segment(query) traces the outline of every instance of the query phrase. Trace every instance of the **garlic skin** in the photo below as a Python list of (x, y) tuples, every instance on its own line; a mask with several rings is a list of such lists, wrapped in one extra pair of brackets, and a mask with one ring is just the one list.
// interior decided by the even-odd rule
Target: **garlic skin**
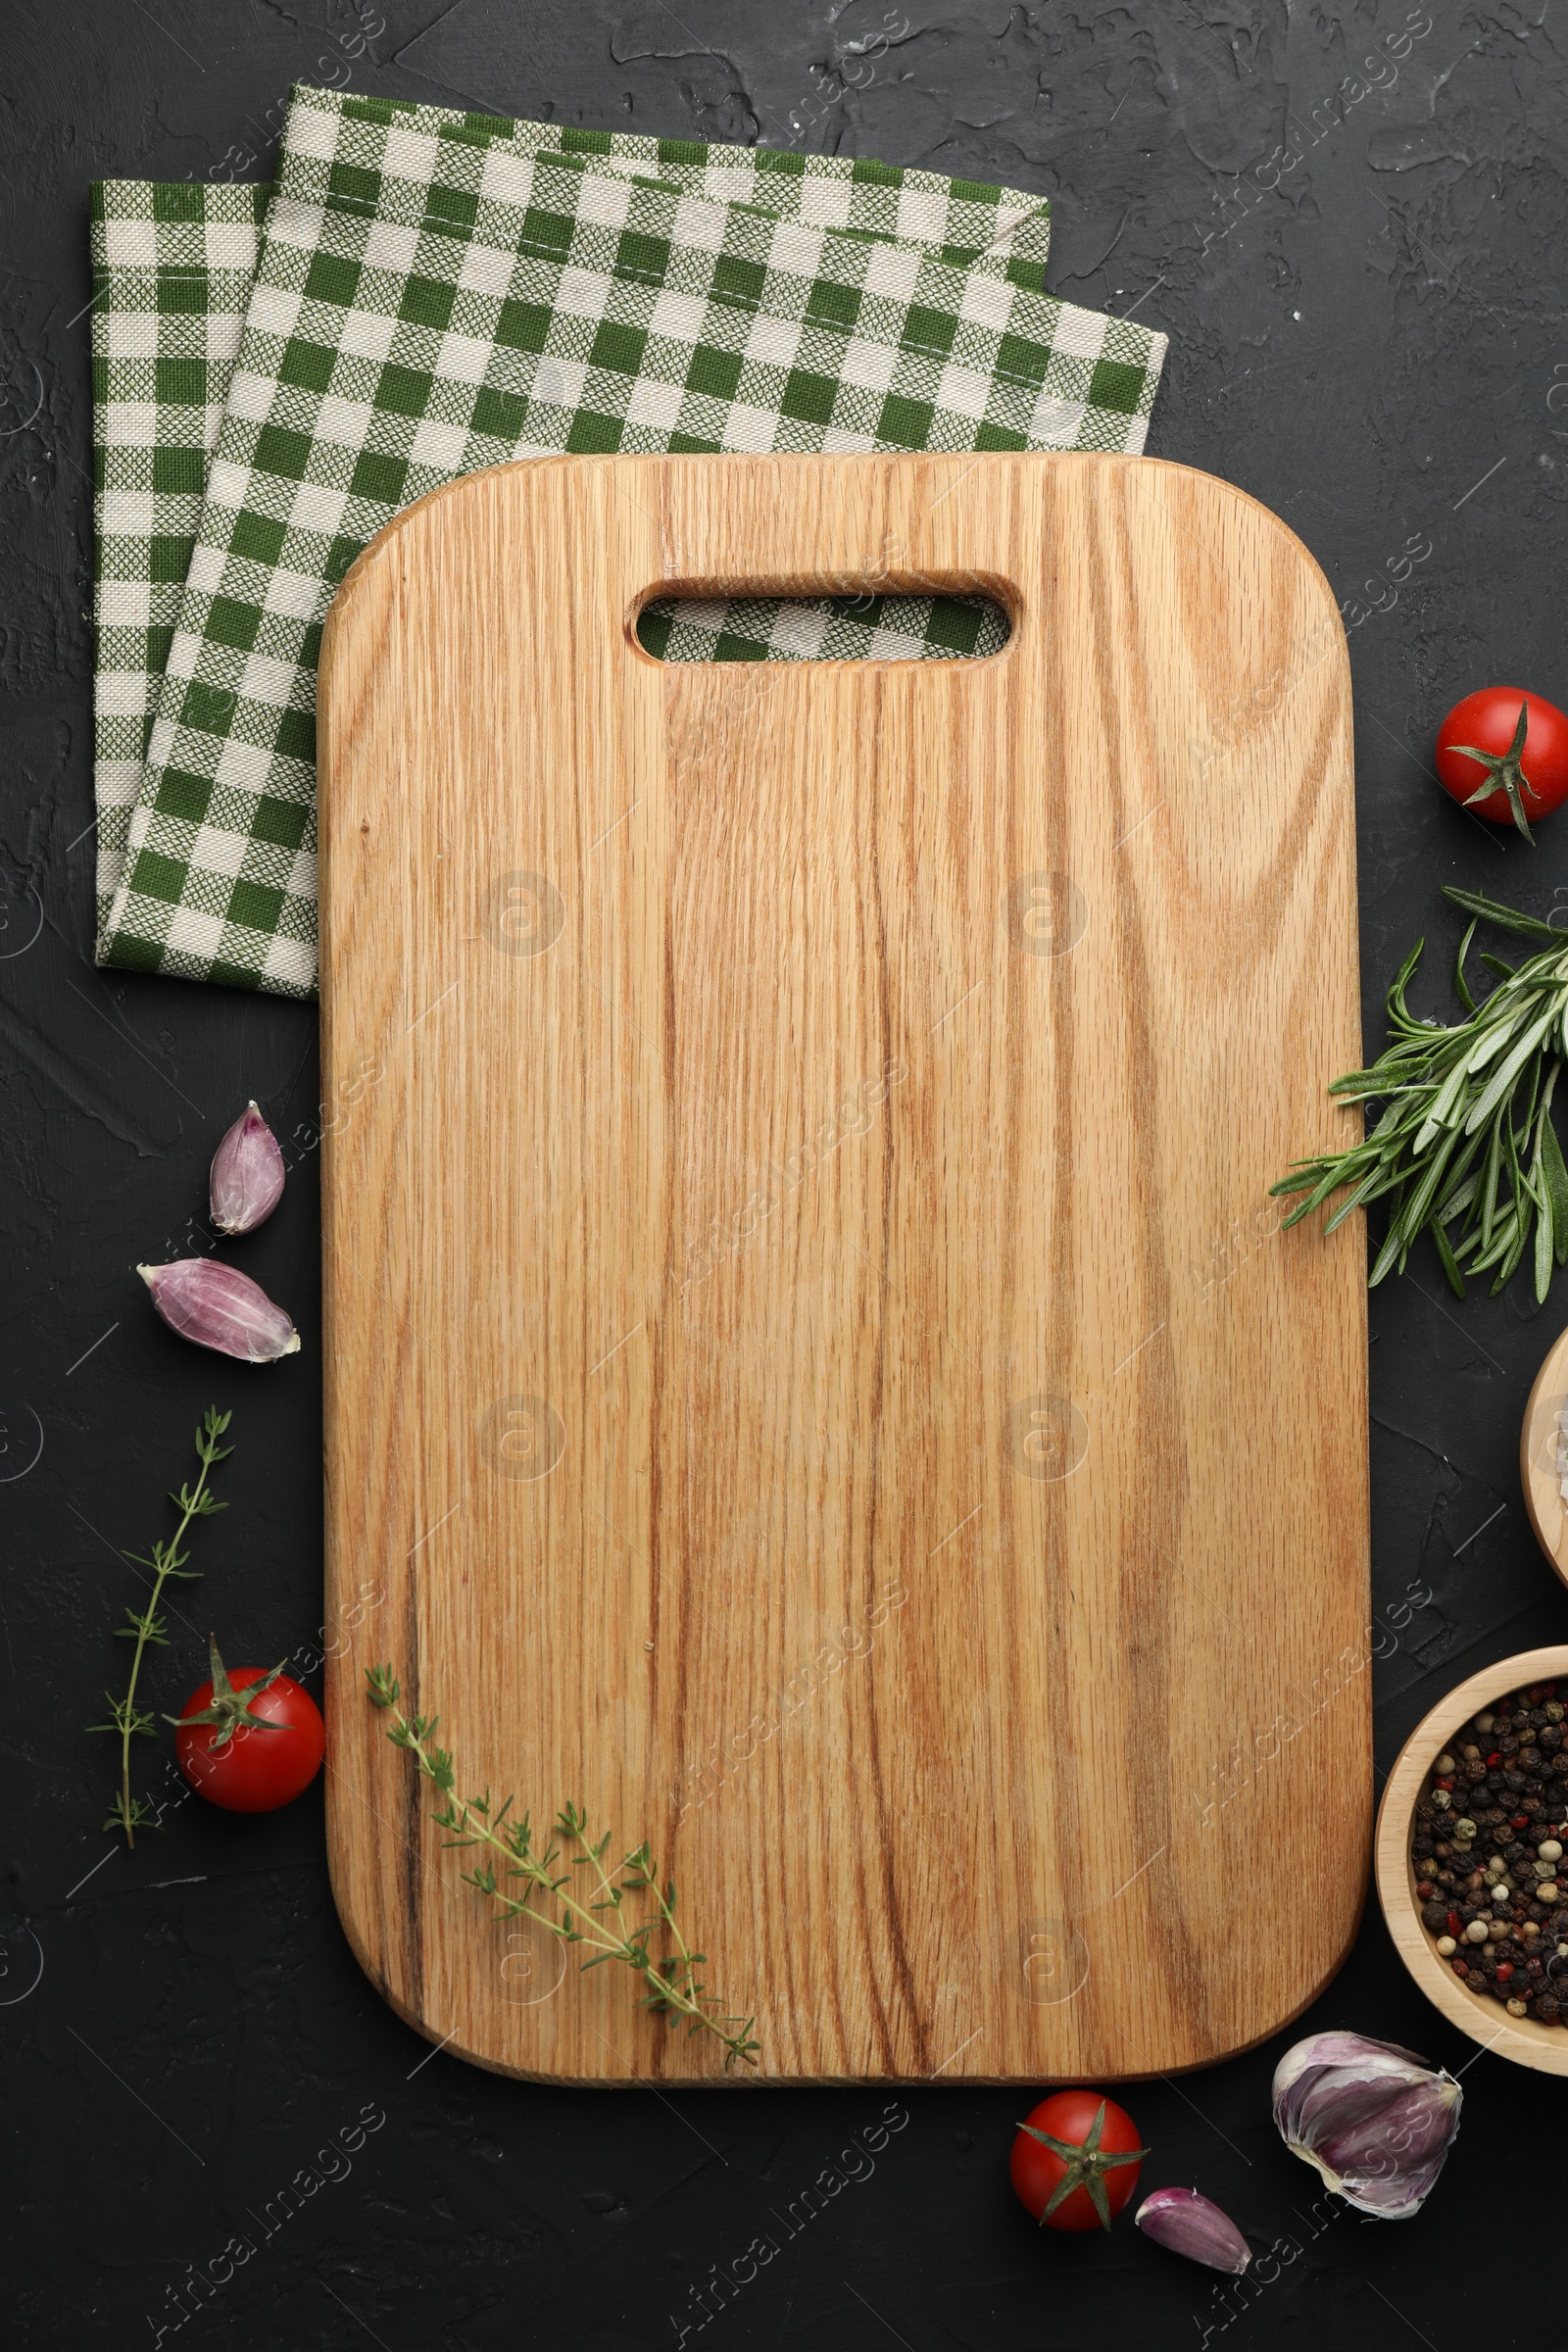
[(1462, 2093), (1456, 2080), (1400, 2047), (1343, 2031), (1310, 2035), (1288, 2050), (1277, 2068), (1272, 2086), (1272, 2116), (1290, 2150), (1318, 2169), (1328, 2186), (1359, 2211), (1385, 2219), (1412, 2219), (1435, 2183), (1458, 2130)]
[(285, 1170), (279, 1144), (253, 1100), (220, 1141), (211, 1165), (210, 1198), (212, 1220), (218, 1230), (231, 1237), (252, 1232), (274, 1211), (284, 1190)]
[(173, 1331), (192, 1342), (237, 1359), (257, 1363), (270, 1362), (298, 1351), (302, 1343), (286, 1312), (272, 1302), (252, 1279), (213, 1259), (198, 1258), (137, 1267), (160, 1316)]
[(1222, 2210), (1195, 2189), (1169, 2188), (1156, 2190), (1137, 2209), (1135, 2225), (1155, 2242), (1173, 2252), (1219, 2271), (1240, 2276), (1251, 2261), (1251, 2251), (1239, 2229)]

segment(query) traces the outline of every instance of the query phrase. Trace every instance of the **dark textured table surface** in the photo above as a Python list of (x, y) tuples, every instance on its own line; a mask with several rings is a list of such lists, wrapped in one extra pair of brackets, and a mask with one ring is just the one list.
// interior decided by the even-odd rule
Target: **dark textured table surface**
[[(1042, 2239), (1006, 2187), (1015, 2092), (935, 2087), (902, 2095), (908, 2122), (874, 2157), (848, 2152), (888, 2102), (879, 2090), (731, 2097), (571, 2093), (506, 2082), (432, 2052), (379, 2002), (339, 1934), (324, 1869), (319, 1790), (276, 1817), (241, 1822), (185, 1802), (128, 1854), (101, 1830), (111, 1742), (85, 1735), (125, 1660), (109, 1628), (137, 1591), (117, 1547), (144, 1548), (201, 1406), (235, 1405), (228, 1515), (203, 1534), (210, 1583), (186, 1589), (152, 1692), (172, 1707), (203, 1673), (197, 1629), (220, 1621), (234, 1656), (311, 1664), (321, 1607), (315, 1014), (292, 1004), (93, 969), (87, 181), (96, 175), (262, 177), (293, 79), (678, 135), (818, 147), (1015, 183), (1053, 196), (1052, 291), (1168, 327), (1173, 341), (1149, 448), (1244, 485), (1293, 524), (1344, 598), (1355, 690), (1365, 1036), (1382, 1042), (1382, 988), (1418, 933), (1433, 950), (1417, 1004), (1444, 1012), (1455, 926), (1437, 890), (1453, 880), (1544, 912), (1568, 902), (1568, 818), (1531, 850), (1459, 814), (1428, 773), (1435, 723), (1458, 693), (1497, 677), (1568, 704), (1559, 561), (1568, 473), (1568, 326), (1563, 318), (1568, 24), (1547, 0), (1345, 7), (1254, 0), (899, 0), (887, 52), (868, 57), (881, 0), (772, 8), (757, 0), (380, 0), (380, 13), (332, 0), (0, 0), (0, 1181), (3, 1185), (0, 1747), (7, 1769), (0, 2034), (5, 2341), (36, 2347), (381, 2344), (389, 2352), (574, 2341), (595, 2352), (674, 2346), (699, 2285), (771, 2229), (781, 2247), (704, 2331), (712, 2344), (908, 2347), (1230, 2342), (1559, 2346), (1568, 2336), (1556, 2280), (1563, 2084), (1475, 2056), (1449, 2172), (1414, 2223), (1329, 2219), (1267, 2119), (1275, 2044), (1203, 2074), (1128, 2094), (1152, 2155), (1144, 2183), (1198, 2182), (1279, 2256), (1240, 2298), (1138, 2238)], [(1515, 1466), (1525, 1394), (1562, 1314), (1527, 1293), (1453, 1302), (1429, 1260), (1371, 1303), (1379, 1771), (1440, 1693), (1488, 1660), (1568, 1636), (1568, 1600), (1532, 1542)], [(196, 1353), (156, 1324), (131, 1266), (188, 1248), (215, 1138), (254, 1093), (293, 1165), (286, 1203), (244, 1261), (296, 1313), (303, 1357), (268, 1376)], [(1475, 2054), (1409, 1984), (1371, 1899), (1355, 1951), (1306, 2025), (1348, 2023), (1459, 2067)], [(840, 2186), (793, 2239), (767, 2220), (829, 2167)], [(1158, 1955), (1127, 1952), (1127, 1998)]]

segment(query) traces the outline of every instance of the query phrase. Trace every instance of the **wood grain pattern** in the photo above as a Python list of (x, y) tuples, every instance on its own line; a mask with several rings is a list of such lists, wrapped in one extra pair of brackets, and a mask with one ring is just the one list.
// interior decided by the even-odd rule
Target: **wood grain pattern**
[[(1112, 2079), (1200, 2065), (1264, 2038), (1318, 1994), (1354, 1936), (1370, 1835), (1364, 1258), (1361, 1231), (1281, 1233), (1270, 1180), (1351, 1130), (1325, 1086), (1359, 1060), (1349, 678), (1333, 594), (1291, 532), (1237, 490), (1187, 469), (1120, 457), (564, 459), (472, 476), (406, 513), (358, 563), (332, 611), (321, 678), (323, 1037), (327, 1465), (331, 1858), (339, 1910), (360, 1959), (405, 2017), (489, 2067), (570, 2082), (722, 2080), (718, 2053), (636, 2013), (621, 1970), (568, 1977), (486, 1925), (363, 1692), (363, 1664), (388, 1657), (456, 1748), (461, 1774), (547, 1814), (569, 1795), (673, 1869), (717, 1988), (759, 2019), (764, 2081)], [(1008, 647), (986, 662), (662, 666), (635, 644), (634, 613), (655, 592), (858, 589), (983, 588), (1013, 616)]]
[(1565, 1330), (1545, 1356), (1529, 1395), (1521, 1432), (1520, 1461), (1521, 1479), (1529, 1518), (1542, 1547), (1560, 1579), (1568, 1584), (1568, 1515), (1561, 1496), (1556, 1462), (1559, 1434), (1559, 1415), (1568, 1398), (1568, 1334)]
[(1410, 1844), (1414, 1807), (1433, 1763), (1450, 1738), (1472, 1715), (1506, 1693), (1536, 1683), (1568, 1677), (1568, 1647), (1549, 1646), (1519, 1654), (1480, 1670), (1448, 1693), (1411, 1735), (1389, 1776), (1379, 1807), (1376, 1838), (1376, 1872), (1379, 1895), (1390, 1934), (1413, 1980), (1449, 2021), (1492, 2053), (1547, 2074), (1568, 2075), (1568, 2031), (1528, 2017), (1514, 2020), (1500, 2003), (1469, 1991), (1438, 1953), (1421, 1921)]

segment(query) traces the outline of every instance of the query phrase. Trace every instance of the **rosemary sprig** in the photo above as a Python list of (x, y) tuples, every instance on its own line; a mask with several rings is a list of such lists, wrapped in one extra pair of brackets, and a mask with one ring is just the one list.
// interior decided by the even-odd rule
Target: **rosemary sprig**
[(201, 1573), (186, 1567), (186, 1556), (178, 1548), (194, 1519), (210, 1516), (227, 1506), (214, 1497), (208, 1483), (212, 1467), (234, 1450), (218, 1443), (229, 1424), (231, 1414), (210, 1406), (194, 1438), (201, 1470), (193, 1491), (186, 1482), (170, 1499), (182, 1516), (172, 1543), (154, 1542), (150, 1559), (126, 1552), (124, 1556), (154, 1573), (148, 1605), (140, 1612), (126, 1607), (126, 1623), (116, 1630), (118, 1637), (135, 1642), (126, 1694), (118, 1700), (106, 1691), (112, 1720), (89, 1729), (117, 1734), (122, 1741), (122, 1781), (103, 1827), (124, 1829), (128, 1845), (134, 1846), (134, 1830), (153, 1820), (150, 1812), (130, 1790), (130, 1757), (132, 1737), (155, 1734), (155, 1714), (135, 1704), (139, 1673), (148, 1644), (167, 1644), (166, 1621), (157, 1613), (163, 1590), (170, 1576), (191, 1581)]
[[(1531, 1247), (1536, 1298), (1545, 1301), (1554, 1263), (1568, 1263), (1568, 1168), (1549, 1113), (1568, 1046), (1568, 941), (1546, 923), (1471, 893), (1446, 886), (1443, 896), (1472, 917), (1459, 949), (1453, 985), (1468, 1017), (1453, 1026), (1419, 1019), (1407, 1009), (1406, 990), (1425, 944), (1418, 940), (1387, 996), (1392, 1042), (1373, 1067), (1335, 1080), (1329, 1092), (1349, 1101), (1383, 1100), (1384, 1109), (1362, 1141), (1346, 1151), (1296, 1163), (1270, 1193), (1306, 1195), (1285, 1222), (1291, 1226), (1348, 1187), (1323, 1230), (1331, 1234), (1356, 1206), (1389, 1199), (1389, 1227), (1368, 1280), (1375, 1286), (1396, 1265), (1400, 1273), (1421, 1231), (1429, 1231), (1446, 1277), (1461, 1299), (1466, 1276), (1495, 1270), (1491, 1295), (1501, 1293)], [(1478, 1005), (1465, 977), (1465, 962), (1477, 925), (1485, 921), (1541, 944), (1517, 968), (1487, 953), (1480, 957), (1499, 983)]]
[[(584, 1971), (615, 1959), (629, 1966), (648, 1987), (637, 2004), (684, 2021), (690, 2034), (712, 2032), (725, 2049), (725, 2064), (755, 2064), (761, 2044), (751, 2036), (755, 2019), (726, 2014), (697, 1975), (707, 1956), (689, 1949), (676, 1920), (674, 1881), (661, 1887), (648, 1841), (607, 1869), (611, 1832), (591, 1842), (586, 1812), (569, 1803), (559, 1812), (548, 1843), (536, 1848), (528, 1815), (511, 1818), (512, 1796), (496, 1807), (487, 1788), (483, 1797), (457, 1798), (451, 1751), (431, 1744), (439, 1718), (416, 1714), (410, 1720), (399, 1707), (400, 1686), (389, 1664), (367, 1668), (368, 1693), (376, 1706), (393, 1714), (388, 1739), (414, 1755), (418, 1770), (447, 1799), (433, 1817), (451, 1846), (486, 1846), (505, 1858), (501, 1877), (525, 1882), (521, 1896), (506, 1893), (488, 1857), (461, 1874), (466, 1884), (498, 1903), (493, 1922), (526, 1914), (563, 1942), (585, 1944)], [(630, 1895), (652, 1899), (639, 1919), (629, 1919), (624, 1904)], [(651, 1937), (662, 1931), (675, 1948), (659, 1956), (650, 1950)], [(556, 1904), (560, 1918), (534, 1907), (537, 1900)]]

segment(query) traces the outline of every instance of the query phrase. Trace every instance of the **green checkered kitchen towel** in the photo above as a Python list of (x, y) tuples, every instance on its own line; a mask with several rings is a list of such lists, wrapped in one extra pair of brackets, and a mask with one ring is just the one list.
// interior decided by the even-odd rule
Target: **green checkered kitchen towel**
[(591, 159), (514, 151), (455, 116), (434, 128), (384, 103), (298, 89), (291, 107), (259, 266), (109, 925), (108, 961), (309, 997), (315, 985), (314, 687), (321, 619), (336, 584), (367, 541), (409, 501), (464, 472), (517, 456), (575, 450), (1141, 448), (1165, 347), (1162, 335), (1060, 305), (1029, 287), (899, 244), (593, 169)]
[[(96, 563), (95, 764), (98, 960), (110, 961), (108, 920), (141, 775), (154, 697), (172, 639), (231, 368), (238, 349), (271, 187), (107, 181), (92, 188), (93, 345)], [(393, 113), (417, 129), (463, 128), (529, 153), (557, 146), (621, 175), (655, 172), (686, 191), (865, 233), (929, 244), (960, 266), (1041, 286), (1051, 225), (1045, 198), (859, 160), (565, 128), (398, 103)], [(867, 624), (881, 629), (875, 651), (991, 652), (994, 616), (961, 601), (905, 598), (846, 605), (823, 601), (651, 605), (641, 618), (645, 643), (667, 659), (793, 659), (864, 653)]]

